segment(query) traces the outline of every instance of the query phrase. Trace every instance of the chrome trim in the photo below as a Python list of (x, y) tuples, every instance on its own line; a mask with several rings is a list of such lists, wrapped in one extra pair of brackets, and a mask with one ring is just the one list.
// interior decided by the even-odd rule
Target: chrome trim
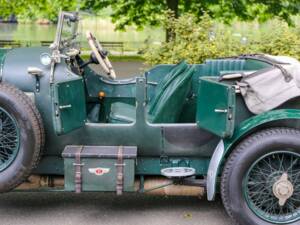
[(4, 64), (0, 64), (0, 80), (2, 80), (3, 72), (3, 68)]
[(158, 84), (158, 82), (157, 82), (150, 81), (146, 83), (149, 85), (157, 86)]
[(229, 111), (226, 109), (215, 109), (214, 111), (217, 113), (227, 113)]
[(215, 149), (209, 165), (207, 177), (207, 182), (206, 186), (207, 190), (207, 197), (208, 201), (213, 201), (215, 197), (216, 189), (216, 184), (218, 173), (219, 166), (223, 157), (224, 151), (224, 143), (222, 139), (221, 139)]
[[(99, 80), (104, 83), (113, 85), (117, 85), (124, 84), (122, 85), (129, 84), (134, 84), (136, 83), (136, 79), (137, 77), (130, 78), (126, 79), (118, 80), (110, 80), (104, 77), (103, 78), (100, 74)], [(146, 83), (149, 85), (157, 86), (158, 83), (156, 82), (150, 82), (152, 81)], [(99, 75), (95, 73), (95, 74), (99, 76)]]
[(117, 80), (110, 80), (104, 77), (100, 76), (99, 78), (103, 83), (115, 85), (124, 84), (132, 84), (136, 83), (136, 77), (131, 78), (127, 79)]

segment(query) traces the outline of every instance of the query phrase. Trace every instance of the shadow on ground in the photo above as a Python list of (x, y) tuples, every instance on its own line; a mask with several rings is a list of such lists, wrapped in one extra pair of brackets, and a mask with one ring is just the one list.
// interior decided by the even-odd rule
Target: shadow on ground
[(192, 197), (170, 197), (152, 196), (132, 194), (126, 194), (120, 197), (113, 194), (93, 193), (84, 193), (79, 195), (61, 192), (59, 193), (12, 193), (0, 195), (0, 211), (1, 225), (12, 225), (16, 224), (29, 225), (90, 225), (98, 224), (105, 225), (154, 225), (158, 224), (169, 225), (230, 225), (230, 221), (227, 216), (219, 199), (215, 202), (209, 202)]

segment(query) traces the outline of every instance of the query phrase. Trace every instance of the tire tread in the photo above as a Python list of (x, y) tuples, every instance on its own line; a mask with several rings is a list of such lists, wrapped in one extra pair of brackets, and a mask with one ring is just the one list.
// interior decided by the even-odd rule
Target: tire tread
[(277, 127), (275, 128), (269, 128), (255, 133), (250, 135), (243, 140), (238, 144), (230, 155), (226, 162), (222, 173), (221, 182), (221, 196), (224, 207), (227, 213), (232, 220), (235, 225), (243, 225), (238, 223), (238, 221), (234, 218), (233, 213), (230, 206), (229, 199), (227, 193), (227, 189), (226, 185), (229, 181), (229, 176), (232, 169), (233, 168), (237, 158), (243, 151), (247, 150), (247, 147), (257, 141), (271, 135), (279, 134), (283, 134), (287, 135), (288, 134), (299, 135), (300, 138), (300, 130), (299, 130), (292, 128), (281, 127)]
[(28, 118), (32, 125), (35, 141), (35, 146), (32, 158), (31, 165), (27, 167), (19, 169), (11, 181), (7, 186), (6, 184), (5, 190), (0, 190), (0, 192), (6, 192), (11, 190), (18, 186), (26, 180), (31, 174), (32, 170), (36, 168), (39, 162), (41, 155), (42, 149), (44, 148), (45, 140), (45, 135), (43, 123), (41, 116), (38, 110), (35, 105), (32, 101), (25, 93), (11, 85), (6, 83), (0, 83), (0, 91), (4, 92), (9, 95), (15, 98), (17, 104), (23, 105), (23, 110), (27, 112)]

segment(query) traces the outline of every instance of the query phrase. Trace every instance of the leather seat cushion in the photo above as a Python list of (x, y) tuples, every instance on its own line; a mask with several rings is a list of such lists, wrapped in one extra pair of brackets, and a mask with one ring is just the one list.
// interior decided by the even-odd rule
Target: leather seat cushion
[(155, 109), (156, 105), (164, 92), (173, 81), (175, 79), (181, 74), (188, 68), (188, 65), (185, 60), (183, 60), (172, 68), (169, 73), (167, 73), (161, 81), (160, 81), (155, 89), (155, 94), (153, 98), (154, 99), (150, 101), (149, 106), (149, 113), (152, 114), (154, 109)]
[(178, 122), (181, 113), (187, 96), (191, 86), (191, 79), (195, 71), (195, 66), (192, 66), (187, 69), (175, 79), (169, 85), (167, 89), (163, 92), (154, 109), (152, 114), (150, 113), (151, 122), (156, 123), (174, 123)]
[[(174, 123), (178, 121), (181, 112), (187, 95), (190, 90), (191, 80), (193, 74), (195, 70), (195, 66), (189, 67), (184, 60), (178, 64), (168, 73), (163, 81), (158, 85), (155, 100), (153, 103), (148, 106), (148, 121), (155, 123)], [(136, 107), (125, 103), (120, 102), (112, 103), (110, 115), (109, 122), (114, 123), (131, 123), (135, 122), (136, 114)]]
[(131, 123), (135, 122), (136, 114), (136, 107), (132, 105), (120, 102), (116, 102), (111, 105), (111, 110), (109, 118), (109, 122), (112, 123)]
[(235, 71), (240, 70), (238, 71), (244, 70), (245, 62), (245, 60), (243, 59), (231, 59), (233, 60), (225, 59), (214, 59), (212, 60), (206, 60), (205, 65), (203, 68), (202, 74), (205, 76), (216, 76), (220, 75), (220, 71)]

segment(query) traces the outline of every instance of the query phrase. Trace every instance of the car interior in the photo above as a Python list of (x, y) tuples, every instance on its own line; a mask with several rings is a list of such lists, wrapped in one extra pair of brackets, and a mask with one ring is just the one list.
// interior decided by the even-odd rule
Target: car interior
[[(265, 67), (265, 64), (256, 62), (254, 64), (251, 60), (241, 59), (215, 59), (208, 60), (203, 64), (189, 65), (186, 61), (182, 61), (175, 65), (161, 65), (156, 67), (145, 73), (146, 83), (146, 92), (147, 100), (145, 105), (147, 114), (146, 116), (148, 123), (196, 123), (196, 106), (199, 77), (204, 76), (208, 76), (217, 77), (223, 74), (236, 72), (253, 71), (253, 68), (258, 69)], [(87, 98), (88, 107), (87, 108), (88, 119), (90, 122), (101, 123), (126, 124), (134, 123), (136, 119), (136, 112), (135, 79), (124, 82), (124, 89), (128, 88), (127, 92), (122, 92), (122, 94), (115, 93), (101, 99), (97, 98)], [(95, 82), (88, 82), (87, 89), (95, 89)], [(114, 81), (120, 85), (120, 81)], [(89, 96), (94, 95), (89, 93)]]

